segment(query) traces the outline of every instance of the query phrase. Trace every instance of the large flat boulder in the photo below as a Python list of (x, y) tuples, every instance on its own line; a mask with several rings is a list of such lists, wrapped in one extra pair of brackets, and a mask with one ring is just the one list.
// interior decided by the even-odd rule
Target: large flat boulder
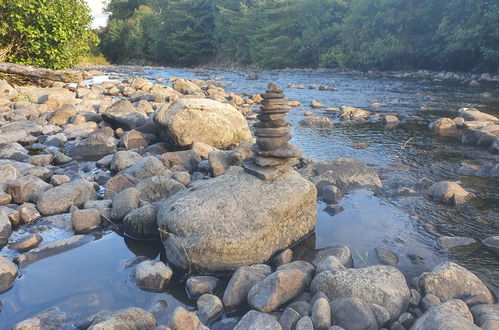
[(263, 181), (237, 167), (232, 167), (223, 175), (200, 183), (189, 189), (180, 192), (161, 203), (158, 213), (158, 224), (163, 235), (163, 241), (169, 263), (183, 269), (194, 271), (214, 272), (224, 270), (233, 270), (241, 266), (266, 262), (276, 252), (289, 246), (313, 230), (316, 219), (316, 190), (313, 184), (292, 170), (273, 181)]
[(249, 129), (246, 121), (241, 113), (231, 105), (219, 102), (214, 100), (201, 98), (182, 99), (169, 106), (165, 105), (157, 112), (154, 119), (157, 124), (162, 127), (162, 135), (165, 140), (173, 146), (179, 148), (186, 148), (191, 146), (193, 142), (201, 142), (217, 148), (224, 149), (243, 140), (251, 137), (251, 133)]

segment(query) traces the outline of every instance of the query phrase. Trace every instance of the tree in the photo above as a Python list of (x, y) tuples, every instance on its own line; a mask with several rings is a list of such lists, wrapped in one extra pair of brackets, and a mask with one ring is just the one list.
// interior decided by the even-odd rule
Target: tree
[(91, 17), (89, 9), (83, 0), (0, 0), (0, 49), (11, 48), (6, 56), (6, 60), (17, 63), (57, 69), (67, 68), (76, 64), (80, 56), (87, 54), (90, 50), (88, 40), (97, 38), (90, 30)]

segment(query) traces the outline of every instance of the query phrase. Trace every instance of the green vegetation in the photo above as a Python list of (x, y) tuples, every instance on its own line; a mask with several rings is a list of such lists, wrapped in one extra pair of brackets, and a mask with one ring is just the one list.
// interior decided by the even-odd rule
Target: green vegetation
[(193, 65), (211, 62), (216, 59), (224, 59), (244, 65), (253, 65), (271, 68), (298, 67), (337, 67), (393, 69), (428, 69), (469, 70), (475, 69), (497, 71), (499, 63), (499, 1), (486, 0), (239, 0), (111, 0), (108, 7), (110, 18), (109, 24), (101, 33), (103, 54), (113, 62), (145, 62), (172, 65)]
[(91, 45), (97, 43), (98, 37), (90, 31), (89, 27), (92, 19), (88, 8), (84, 0), (0, 0), (0, 60), (55, 69), (63, 69), (74, 65), (78, 62), (80, 57), (89, 53)]

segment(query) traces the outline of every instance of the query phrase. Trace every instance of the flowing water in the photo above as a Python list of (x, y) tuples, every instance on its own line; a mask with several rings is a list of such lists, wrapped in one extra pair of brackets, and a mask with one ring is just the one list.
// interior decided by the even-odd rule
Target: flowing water
[[(162, 77), (166, 80), (172, 76), (199, 79), (221, 77), (228, 92), (251, 94), (262, 93), (271, 80), (284, 88), (289, 83), (306, 85), (317, 84), (335, 86), (339, 91), (320, 91), (316, 89), (285, 89), (287, 99), (301, 101), (302, 107), (292, 109), (288, 116), (293, 126), (293, 143), (302, 149), (305, 157), (317, 160), (327, 160), (343, 157), (353, 158), (375, 167), (379, 172), (385, 187), (380, 191), (359, 190), (346, 195), (340, 202), (342, 211), (332, 214), (324, 203), (319, 200), (316, 232), (294, 248), (297, 255), (305, 255), (301, 250), (311, 250), (341, 243), (350, 247), (357, 268), (378, 263), (375, 247), (385, 247), (397, 253), (400, 258), (399, 267), (409, 279), (445, 260), (453, 260), (471, 270), (487, 283), (495, 294), (499, 295), (499, 256), (479, 244), (452, 252), (441, 251), (435, 244), (435, 239), (442, 235), (473, 237), (479, 241), (489, 236), (499, 235), (499, 177), (465, 175), (462, 163), (477, 165), (498, 164), (499, 157), (477, 147), (462, 146), (458, 136), (440, 136), (428, 129), (428, 123), (441, 117), (456, 117), (458, 108), (471, 106), (495, 115), (499, 115), (499, 98), (484, 98), (483, 91), (499, 95), (499, 86), (494, 84), (472, 87), (455, 82), (442, 82), (412, 78), (402, 78), (310, 71), (261, 71), (258, 80), (244, 79), (251, 72), (239, 71), (144, 68), (140, 70), (127, 69), (127, 73), (150, 78)], [(0, 328), (8, 328), (17, 322), (53, 306), (58, 307), (76, 321), (103, 309), (113, 310), (131, 306), (148, 308), (158, 301), (167, 305), (166, 320), (177, 306), (195, 306), (195, 302), (186, 295), (181, 274), (174, 278), (167, 292), (155, 293), (143, 291), (137, 288), (131, 276), (133, 269), (133, 258), (140, 256), (165, 258), (160, 245), (153, 242), (136, 242), (111, 231), (106, 231), (84, 246), (37, 262), (21, 270), (21, 275), (12, 289), (0, 296), (3, 306), (0, 312)], [(332, 129), (320, 130), (305, 128), (298, 125), (311, 100), (316, 100), (329, 107), (344, 105), (364, 108), (375, 112), (396, 114), (402, 121), (400, 125), (390, 128), (376, 121), (361, 123), (338, 121), (333, 115), (314, 110), (318, 114), (329, 116), (336, 122)], [(455, 207), (440, 205), (428, 199), (416, 186), (421, 178), (459, 181), (464, 188), (475, 195), (469, 203)], [(69, 233), (49, 230), (44, 236), (47, 241)], [(401, 186), (413, 189), (419, 193), (406, 195), (396, 193)], [(383, 103), (383, 108), (371, 108), (373, 102)], [(11, 251), (4, 247), (0, 254), (11, 255)]]

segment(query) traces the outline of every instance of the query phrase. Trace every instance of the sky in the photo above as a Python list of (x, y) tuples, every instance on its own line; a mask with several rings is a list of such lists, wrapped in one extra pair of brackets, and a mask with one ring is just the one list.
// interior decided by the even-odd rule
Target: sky
[(92, 25), (92, 28), (96, 28), (101, 26), (105, 26), (106, 24), (107, 17), (103, 12), (105, 0), (85, 0), (91, 9), (92, 15), (94, 18)]

